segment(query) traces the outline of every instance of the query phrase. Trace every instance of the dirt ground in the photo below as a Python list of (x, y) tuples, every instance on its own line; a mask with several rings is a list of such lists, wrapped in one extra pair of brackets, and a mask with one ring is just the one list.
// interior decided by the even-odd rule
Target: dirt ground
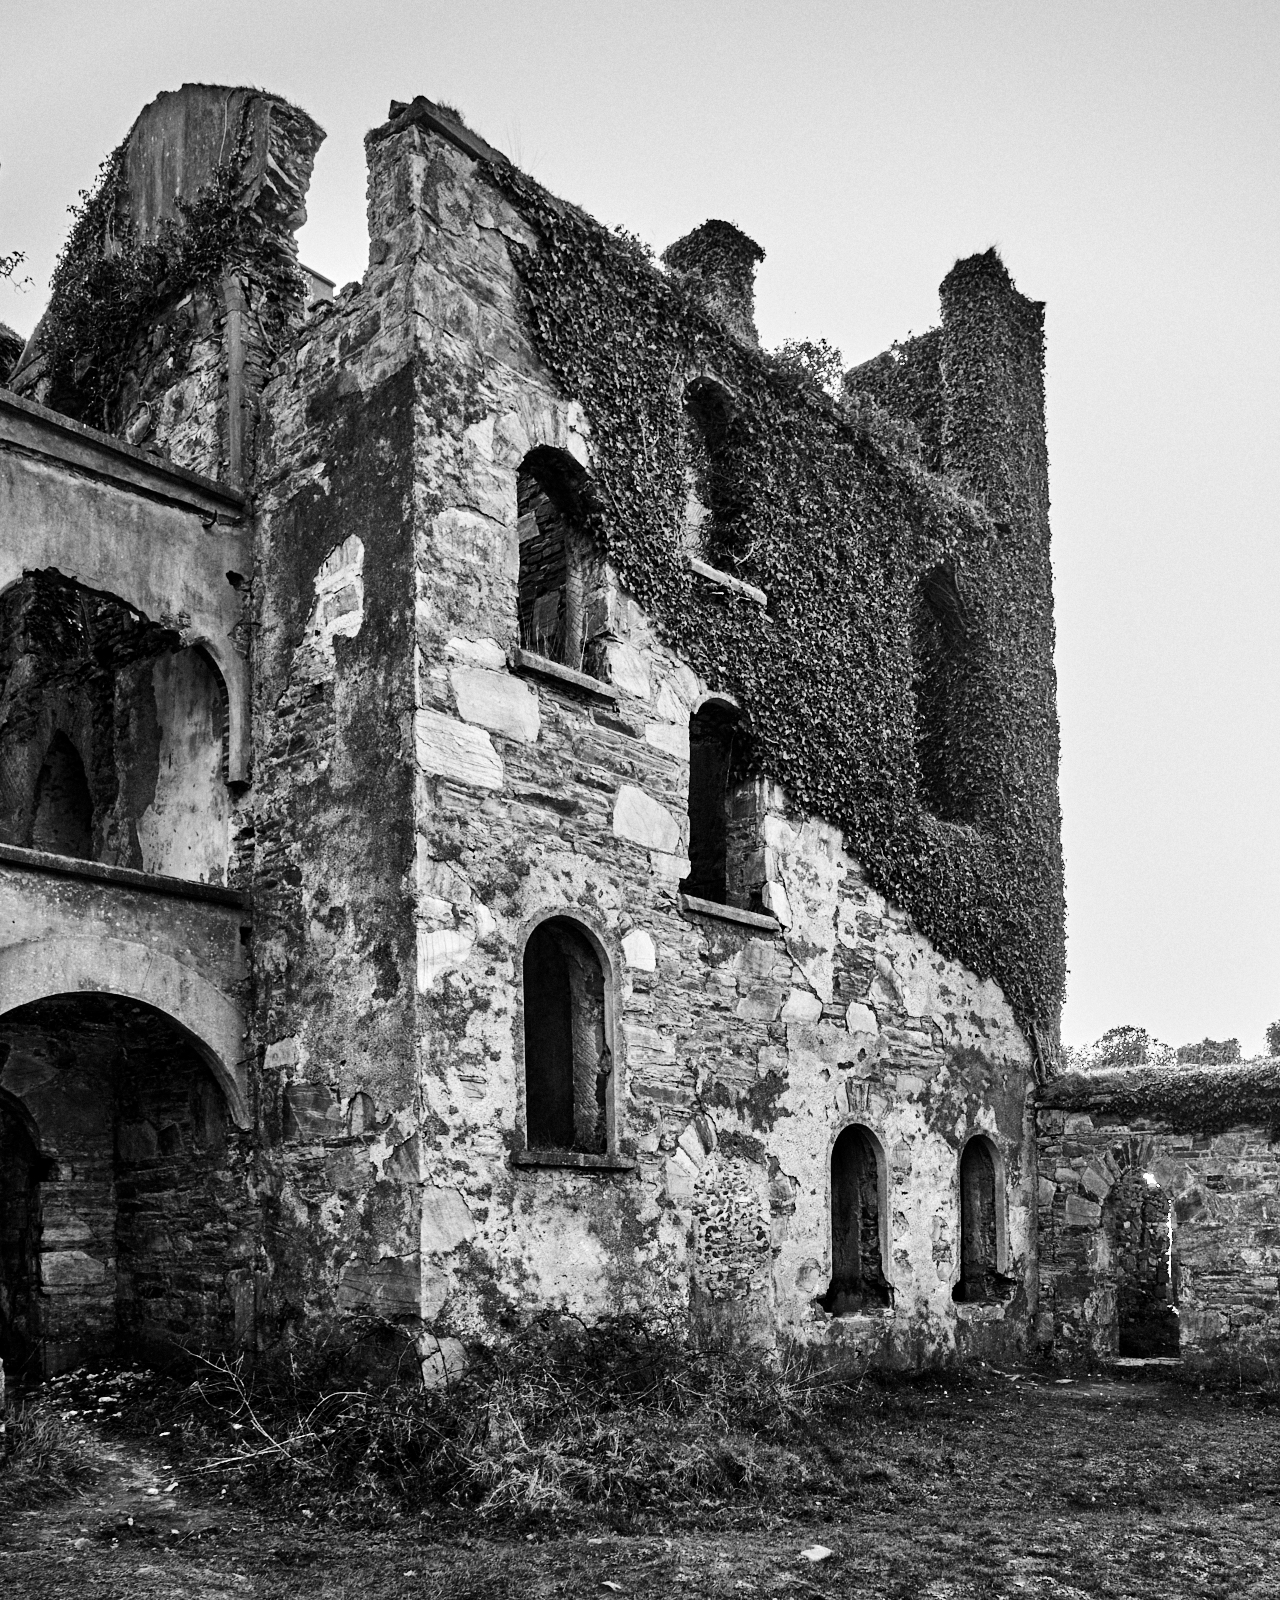
[(973, 1596), (1280, 1597), (1280, 1409), (1256, 1397), (1218, 1394), (1151, 1380), (1064, 1381), (1028, 1376), (917, 1394), (910, 1405), (882, 1407), (862, 1429), (858, 1465), (747, 1503), (709, 1502), (661, 1525), (620, 1533), (603, 1523), (501, 1536), (407, 1520), (376, 1532), (327, 1520), (322, 1503), (281, 1517), (235, 1503), (203, 1479), (172, 1480), (162, 1444), (85, 1426), (84, 1451), (100, 1470), (91, 1490), (19, 1516), (0, 1530), (0, 1595), (7, 1600), (223, 1600), (392, 1600), (505, 1600), (558, 1596), (725, 1597), (894, 1596), (942, 1600)]

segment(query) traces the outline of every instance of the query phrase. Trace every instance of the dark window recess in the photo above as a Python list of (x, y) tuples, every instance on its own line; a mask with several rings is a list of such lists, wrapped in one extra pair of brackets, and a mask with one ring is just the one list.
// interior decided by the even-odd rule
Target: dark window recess
[(687, 552), (721, 568), (733, 556), (727, 528), (732, 500), (728, 456), (730, 408), (726, 394), (715, 383), (704, 379), (693, 382), (684, 393), (684, 416), (686, 455), (686, 487), (685, 540)]
[(1177, 1355), (1179, 1347), (1179, 1327), (1172, 1267), (1173, 1208), (1167, 1193), (1135, 1168), (1118, 1181), (1107, 1198), (1103, 1214), (1116, 1296), (1118, 1355), (1136, 1357)]
[(940, 821), (972, 822), (978, 800), (965, 754), (968, 728), (972, 646), (969, 626), (953, 570), (942, 565), (925, 576), (916, 591), (911, 618), (915, 712), (915, 745), (922, 803)]
[(962, 1154), (960, 1169), (961, 1227), (961, 1273), (952, 1298), (960, 1302), (985, 1302), (1006, 1298), (1014, 1283), (998, 1271), (998, 1243), (996, 1167), (992, 1151), (985, 1139), (978, 1137), (969, 1141)]
[(717, 904), (730, 904), (745, 910), (761, 910), (760, 892), (764, 881), (759, 786), (743, 775), (749, 764), (749, 742), (739, 725), (738, 712), (728, 704), (711, 701), (690, 718), (689, 823), (690, 873), (680, 886), (682, 892)]
[(33, 848), (65, 856), (93, 858), (92, 824), (93, 820), (93, 803), (83, 763), (75, 747), (62, 732), (55, 734), (49, 745), (36, 783), (35, 806), (31, 837)]
[(539, 925), (530, 936), (524, 955), (524, 1013), (527, 1146), (531, 1149), (559, 1149), (601, 1154), (607, 1150), (606, 1096), (613, 1063), (606, 1035), (604, 974), (595, 950), (583, 932), (568, 918), (554, 918)]
[(818, 1302), (832, 1315), (844, 1315), (873, 1310), (891, 1304), (892, 1292), (883, 1270), (880, 1209), (881, 1191), (879, 1154), (872, 1135), (863, 1127), (851, 1126), (843, 1130), (833, 1146), (831, 1168), (832, 1277), (827, 1292)]
[(517, 478), (519, 557), (518, 619), (520, 647), (555, 662), (598, 678), (604, 674), (603, 644), (608, 625), (603, 566), (583, 525), (585, 476), (572, 458), (551, 449), (538, 449), (527, 456)]

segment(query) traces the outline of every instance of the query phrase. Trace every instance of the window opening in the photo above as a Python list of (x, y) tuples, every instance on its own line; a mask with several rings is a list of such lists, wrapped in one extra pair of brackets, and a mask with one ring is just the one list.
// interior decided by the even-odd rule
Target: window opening
[(845, 1128), (836, 1139), (831, 1158), (831, 1208), (832, 1276), (826, 1294), (818, 1301), (826, 1311), (838, 1316), (873, 1310), (891, 1304), (893, 1293), (884, 1273), (881, 1237), (881, 1161), (876, 1142), (868, 1130), (856, 1125)]
[(972, 822), (976, 798), (966, 772), (963, 743), (969, 635), (963, 603), (953, 570), (941, 565), (925, 576), (916, 591), (911, 618), (915, 712), (915, 748), (920, 777), (921, 798), (927, 809), (942, 821)]
[(727, 459), (731, 411), (727, 395), (715, 382), (700, 378), (686, 388), (683, 407), (686, 450), (686, 501), (684, 531), (686, 553), (723, 569), (734, 558), (727, 532), (731, 500)]
[(977, 1136), (966, 1143), (960, 1165), (961, 1231), (961, 1274), (952, 1294), (956, 1302), (984, 1302), (1006, 1298), (1014, 1283), (998, 1270), (999, 1239), (998, 1194), (995, 1158), (989, 1142)]
[(65, 734), (57, 732), (50, 742), (37, 781), (35, 795), (35, 812), (32, 825), (32, 848), (65, 856), (92, 858), (93, 803), (83, 762), (75, 747)]
[(530, 1149), (555, 1149), (604, 1154), (608, 1145), (607, 1091), (613, 1064), (606, 1031), (605, 978), (597, 953), (583, 931), (568, 918), (551, 918), (534, 929), (526, 945), (524, 960), (525, 1103), (527, 1144)]
[(608, 629), (603, 565), (583, 527), (583, 474), (577, 464), (560, 452), (540, 448), (527, 457), (517, 477), (519, 558), (518, 621), (521, 647), (547, 659), (596, 677), (603, 676), (602, 640)]
[(1177, 1355), (1179, 1347), (1179, 1326), (1173, 1258), (1173, 1210), (1170, 1198), (1153, 1175), (1133, 1168), (1114, 1185), (1104, 1207), (1104, 1225), (1115, 1282), (1118, 1355), (1136, 1357)]
[(712, 700), (704, 704), (689, 720), (690, 754), (688, 802), (690, 872), (680, 885), (681, 892), (714, 903), (759, 910), (764, 879), (764, 860), (761, 844), (762, 789), (759, 781), (743, 775), (749, 765), (750, 741), (741, 728), (738, 710), (725, 702)]
[(39, 1343), (39, 1182), (43, 1164), (33, 1141), (18, 1118), (0, 1098), (0, 1359), (11, 1376), (22, 1376), (32, 1364)]

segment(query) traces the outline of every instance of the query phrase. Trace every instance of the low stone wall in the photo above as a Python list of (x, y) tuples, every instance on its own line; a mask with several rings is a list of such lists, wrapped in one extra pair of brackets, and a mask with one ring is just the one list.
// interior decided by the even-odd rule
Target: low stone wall
[(1125, 1281), (1125, 1255), (1108, 1208), (1117, 1185), (1134, 1170), (1167, 1195), (1172, 1207), (1172, 1280), (1179, 1325), (1179, 1353), (1188, 1361), (1232, 1366), (1247, 1372), (1273, 1371), (1280, 1348), (1280, 1063), (1265, 1062), (1236, 1067), (1129, 1068), (1096, 1075), (1071, 1074), (1051, 1085), (1038, 1107), (1040, 1307), (1037, 1338), (1059, 1360), (1107, 1357), (1118, 1353), (1119, 1307)]

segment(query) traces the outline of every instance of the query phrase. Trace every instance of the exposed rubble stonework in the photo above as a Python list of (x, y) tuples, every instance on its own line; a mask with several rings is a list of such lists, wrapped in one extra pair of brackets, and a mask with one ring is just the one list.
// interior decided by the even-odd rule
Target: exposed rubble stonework
[[(541, 352), (519, 263), (541, 243), (500, 178), (503, 160), (444, 109), (417, 99), (368, 136), (370, 264), (362, 282), (305, 309), (286, 268), (320, 130), (270, 95), (191, 86), (150, 106), (124, 146), (117, 213), (150, 230), (167, 187), (198, 201), (220, 170), (206, 137), (215, 110), (238, 129), (230, 194), (251, 224), (222, 231), (227, 256), (160, 311), (114, 389), (53, 357), (68, 316), (56, 301), (0, 398), (0, 672), (0, 1356), (65, 1366), (120, 1340), (270, 1348), (305, 1340), (415, 1349), (436, 1377), (514, 1313), (672, 1313), (770, 1345), (791, 1339), (902, 1366), (1018, 1354), (1058, 1316), (1041, 1305), (1036, 1218), (1051, 1219), (1036, 1099), (1053, 1065), (1052, 1018), (1017, 1015), (997, 982), (936, 947), (850, 850), (844, 829), (794, 806), (776, 776), (749, 761), (748, 708), (691, 664), (610, 564), (584, 512), (600, 457), (587, 394), (566, 393)], [(986, 429), (1022, 489), (992, 505), (988, 545), (998, 552), (1029, 494), (1036, 554), (1001, 623), (1032, 657), (1042, 765), (1056, 760), (1038, 308), (985, 256), (947, 279), (948, 357), (931, 363), (921, 448), (939, 468), (974, 457), (972, 480), (915, 471), (915, 493), (951, 509), (991, 471), (947, 399), (1006, 363), (1022, 409)], [(969, 603), (944, 563), (918, 595), (919, 780), (937, 849), (979, 833), (945, 724), (946, 662)], [(707, 605), (770, 615), (771, 597), (701, 539), (726, 491), (714, 455), (726, 394), (704, 370), (673, 400), (691, 419), (685, 555)], [(665, 270), (695, 273), (707, 326), (758, 362), (749, 292), (759, 247), (720, 222), (682, 240)], [(1056, 802), (1017, 841), (1060, 887)], [(91, 397), (115, 438), (54, 413)], [(1061, 897), (1045, 912), (1044, 948), (1061, 942)], [(969, 362), (976, 325), (999, 333)], [(887, 383), (885, 409), (916, 428)]]
[[(1163, 1350), (1193, 1363), (1225, 1364), (1254, 1374), (1269, 1371), (1280, 1342), (1280, 1146), (1277, 1142), (1280, 1076), (1274, 1063), (1229, 1067), (1135, 1068), (1064, 1077), (1051, 1086), (1039, 1109), (1041, 1342), (1063, 1359), (1124, 1354), (1126, 1323), (1136, 1312), (1150, 1327), (1162, 1299), (1173, 1307), (1176, 1331)], [(1135, 1188), (1146, 1195), (1140, 1213), (1130, 1197)], [(1167, 1280), (1160, 1271), (1159, 1250), (1167, 1251)]]

